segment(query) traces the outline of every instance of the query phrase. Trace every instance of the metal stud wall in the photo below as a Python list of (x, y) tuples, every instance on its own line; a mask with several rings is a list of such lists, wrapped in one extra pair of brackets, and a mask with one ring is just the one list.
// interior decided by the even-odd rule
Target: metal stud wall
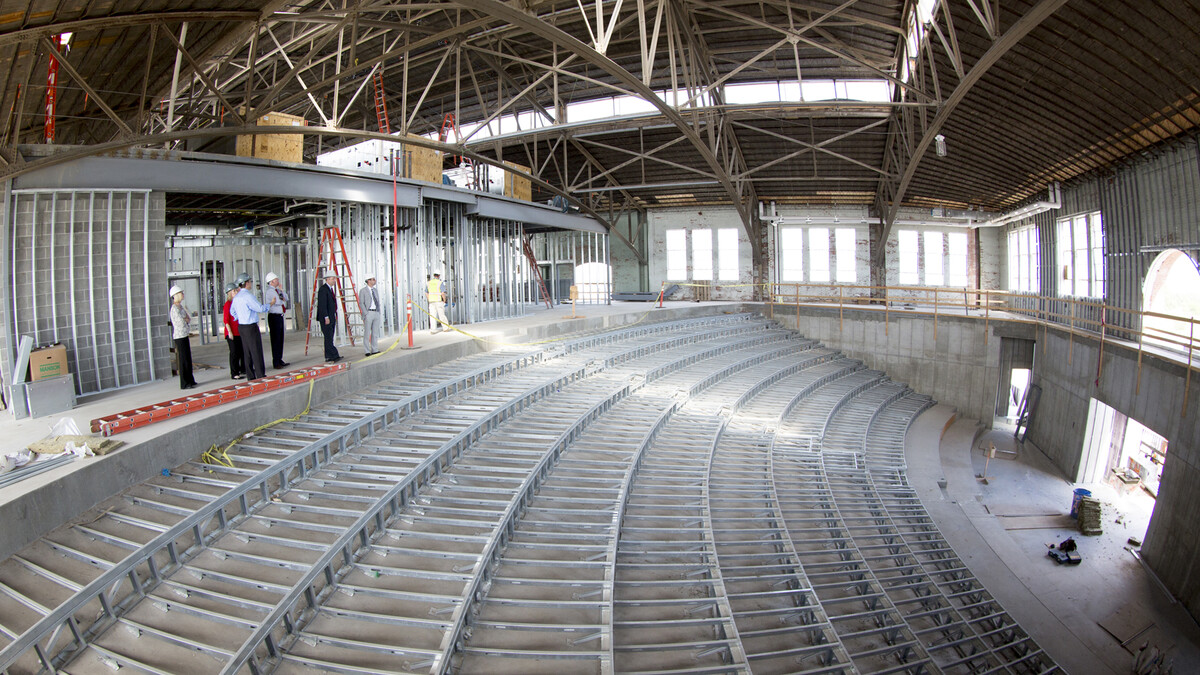
[(471, 323), (524, 316), (527, 303), (536, 302), (537, 296), (531, 294), (529, 265), (522, 252), (521, 240), (522, 226), (516, 221), (488, 218), (476, 218), (467, 223), (468, 236), (464, 242), (463, 266), (460, 283), (467, 291), (465, 299), (467, 314)]
[(255, 281), (255, 293), (261, 298), (265, 275), (272, 272), (278, 275), (292, 302), (288, 315), (289, 329), (304, 328), (309, 299), (300, 281), (300, 266), (308, 256), (302, 241), (294, 237), (262, 235), (247, 236), (219, 234), (215, 227), (181, 225), (167, 228), (167, 279), (185, 290), (185, 304), (199, 315), (199, 339), (202, 345), (222, 339), (223, 309), (225, 300), (224, 285), (233, 282), (240, 273), (249, 273)]
[(67, 347), (68, 363), (78, 395), (112, 390), (168, 377), (170, 369), (166, 265), (163, 249), (165, 202), (163, 194), (146, 191), (63, 191), (13, 190), (8, 221), (7, 276), (3, 300), (6, 313), (11, 313), (10, 331), (5, 336), (6, 363), (13, 353), (19, 336), (29, 335), (36, 346), (59, 342)]
[[(548, 289), (555, 302), (561, 303), (570, 302), (569, 290), (572, 285), (578, 286), (578, 304), (610, 304), (612, 288), (612, 267), (610, 263), (609, 236), (600, 233), (562, 231), (534, 235), (532, 245)], [(601, 274), (583, 279), (577, 278), (583, 265), (599, 264), (604, 266)]]

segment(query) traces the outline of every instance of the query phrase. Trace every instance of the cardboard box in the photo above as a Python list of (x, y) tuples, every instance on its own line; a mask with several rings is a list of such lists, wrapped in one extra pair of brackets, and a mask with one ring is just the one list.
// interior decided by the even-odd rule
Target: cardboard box
[(34, 382), (45, 379), (69, 374), (66, 345), (57, 344), (30, 351), (30, 381)]

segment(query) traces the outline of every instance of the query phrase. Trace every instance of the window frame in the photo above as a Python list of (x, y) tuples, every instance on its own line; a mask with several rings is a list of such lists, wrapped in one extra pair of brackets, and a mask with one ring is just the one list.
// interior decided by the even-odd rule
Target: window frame
[(1096, 210), (1069, 215), (1056, 219), (1056, 281), (1058, 296), (1091, 299), (1103, 299), (1105, 295), (1106, 263), (1104, 252), (1105, 240), (1102, 211)]
[[(669, 228), (665, 230), (664, 243), (667, 253), (666, 270), (665, 274), (668, 281), (688, 281), (688, 269), (687, 265), (688, 255), (688, 230), (684, 228)], [(674, 249), (671, 242), (674, 233), (678, 233), (682, 240), (682, 246)], [(675, 261), (682, 264), (677, 267), (672, 267), (672, 261), (677, 256)]]
[[(721, 281), (737, 281), (740, 277), (740, 237), (737, 228), (715, 228), (717, 261), (716, 268), (716, 278)], [(732, 236), (732, 242), (728, 241)]]
[(832, 279), (830, 228), (822, 226), (806, 228), (808, 232), (809, 256), (809, 281), (813, 283), (830, 283)]
[(806, 267), (804, 263), (806, 234), (805, 228), (797, 226), (787, 226), (778, 228), (778, 249), (780, 258), (779, 269), (780, 282), (789, 283), (802, 283), (806, 281), (805, 275)]
[[(922, 280), (921, 269), (922, 259), (920, 230), (897, 230), (897, 254), (898, 262), (897, 273), (899, 286), (920, 286)], [(911, 257), (906, 255), (905, 239), (911, 239), (912, 243)]]
[[(691, 246), (691, 279), (697, 281), (713, 281), (715, 273), (714, 264), (714, 234), (712, 228), (696, 228), (690, 230)], [(702, 232), (702, 236), (696, 236)], [(703, 246), (697, 246), (700, 242)]]
[(857, 232), (855, 228), (835, 228), (833, 232), (834, 240), (833, 244), (834, 254), (833, 277), (837, 283), (848, 283), (852, 284), (857, 282)]

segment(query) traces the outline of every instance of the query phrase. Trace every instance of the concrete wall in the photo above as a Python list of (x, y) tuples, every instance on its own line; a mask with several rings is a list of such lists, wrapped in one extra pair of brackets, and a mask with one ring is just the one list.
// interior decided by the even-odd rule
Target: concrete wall
[(958, 317), (939, 317), (936, 327), (933, 318), (920, 315), (906, 315), (903, 310), (890, 312), (886, 319), (883, 310), (847, 309), (840, 320), (838, 309), (801, 307), (798, 326), (795, 307), (778, 305), (773, 309), (776, 320), (788, 327), (796, 327), (803, 335), (840, 350), (848, 356), (862, 360), (868, 367), (884, 371), (892, 378), (957, 409), (963, 414), (990, 424), (993, 417), (1000, 367), (1000, 340), (995, 323), (989, 327), (991, 334), (985, 346), (984, 322)]
[(1035, 356), (1034, 382), (1043, 388), (1043, 395), (1028, 435), (1068, 476), (1075, 477), (1081, 472), (1083, 443), (1090, 401), (1093, 397), (1145, 425), (1168, 440), (1168, 451), (1154, 513), (1141, 551), (1153, 569), (1194, 616), (1200, 617), (1200, 539), (1195, 534), (1200, 518), (1200, 422), (1200, 376), (1194, 372), (1186, 411), (1184, 407), (1186, 371), (1181, 362), (1143, 353), (1139, 383), (1138, 353), (1135, 347), (1105, 343), (1102, 374), (1096, 385), (1099, 342), (1089, 337), (1072, 336), (1066, 331), (1053, 328), (1040, 334)]

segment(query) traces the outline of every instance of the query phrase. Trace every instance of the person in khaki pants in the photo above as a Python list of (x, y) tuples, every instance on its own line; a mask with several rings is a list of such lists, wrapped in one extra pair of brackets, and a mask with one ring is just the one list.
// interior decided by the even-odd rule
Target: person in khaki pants
[(432, 278), (427, 285), (427, 298), (431, 320), (431, 333), (436, 334), (444, 330), (449, 331), (451, 327), (445, 311), (447, 295), (439, 273), (434, 273)]
[(383, 330), (382, 307), (377, 289), (375, 276), (366, 278), (366, 285), (359, 292), (359, 302), (364, 316), (364, 339), (365, 355), (369, 356), (378, 353), (378, 340)]

